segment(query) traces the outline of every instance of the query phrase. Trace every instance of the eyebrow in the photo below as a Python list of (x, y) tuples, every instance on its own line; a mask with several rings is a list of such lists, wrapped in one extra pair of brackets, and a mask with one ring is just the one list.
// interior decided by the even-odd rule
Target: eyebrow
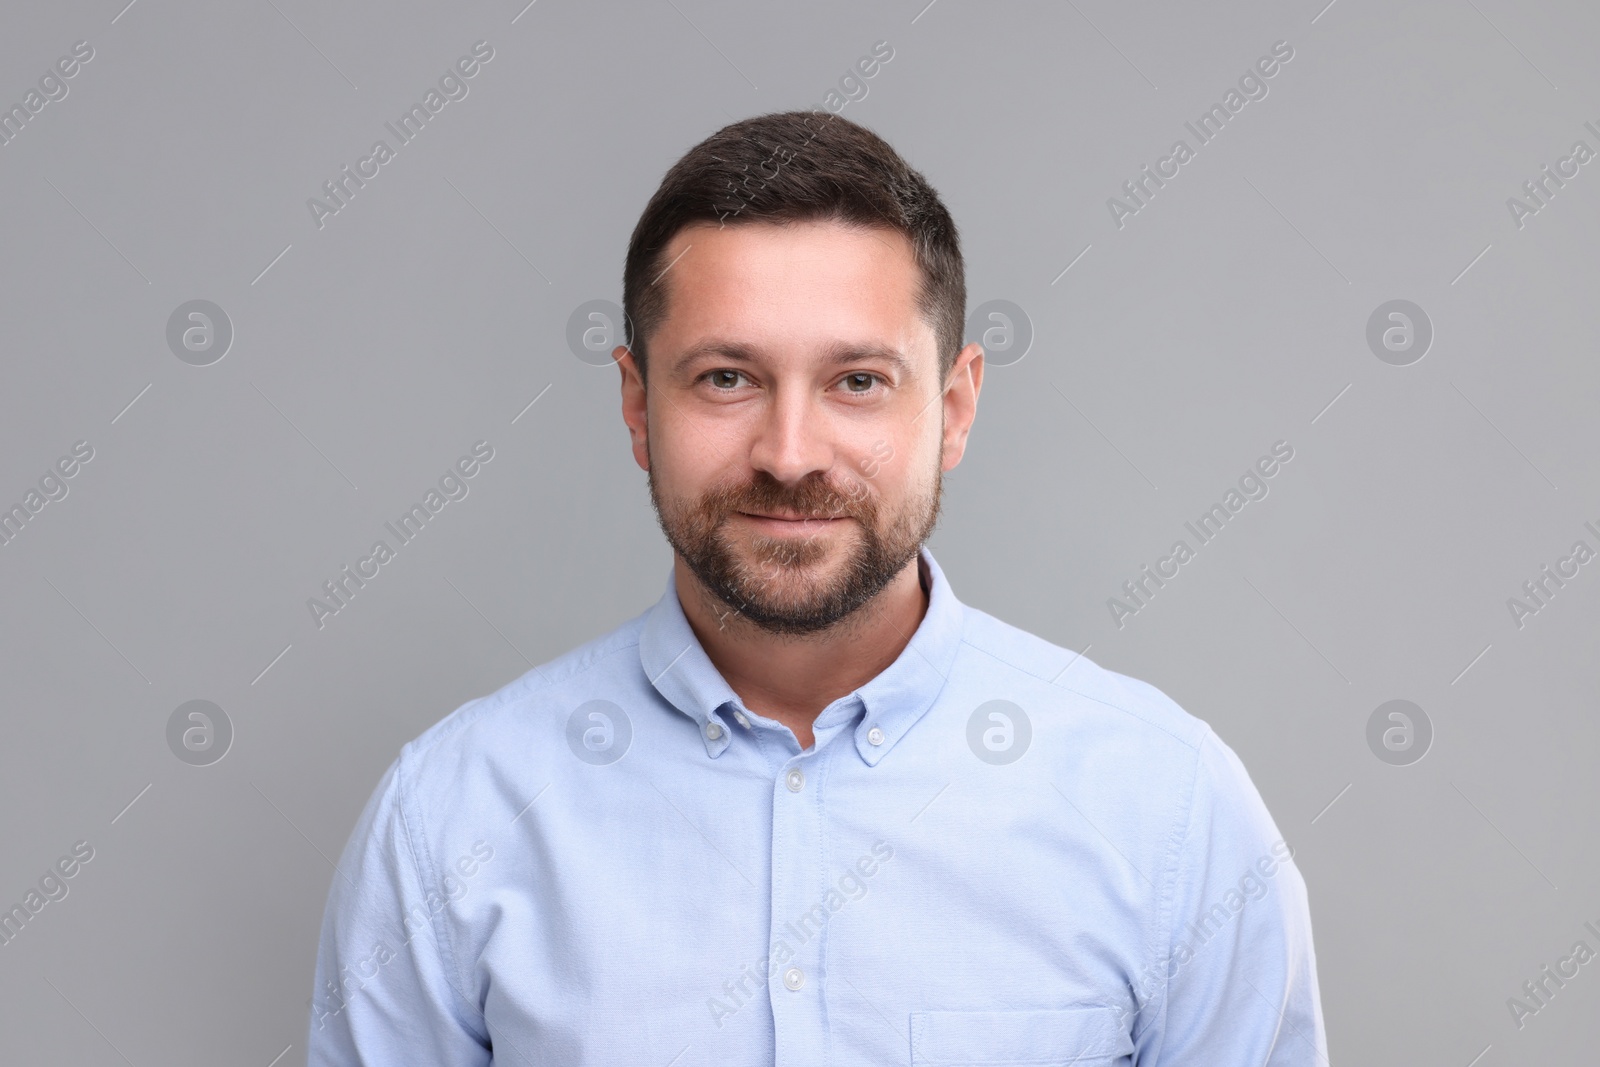
[[(841, 366), (864, 361), (877, 361), (889, 364), (903, 377), (910, 378), (916, 374), (911, 362), (894, 347), (876, 343), (857, 344), (846, 342), (835, 342), (827, 347), (824, 366)], [(711, 338), (691, 346), (682, 353), (676, 362), (675, 369), (681, 370), (695, 362), (714, 357), (737, 363), (754, 363), (759, 357), (759, 349), (744, 343)]]

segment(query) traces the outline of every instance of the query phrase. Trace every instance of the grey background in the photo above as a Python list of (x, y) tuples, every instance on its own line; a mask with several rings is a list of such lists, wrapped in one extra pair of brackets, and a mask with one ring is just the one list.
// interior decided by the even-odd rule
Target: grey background
[[(80, 438), (95, 456), (1, 553), (0, 905), (9, 908), (80, 838), (96, 856), (0, 955), (0, 1058), (9, 1063), (300, 1064), (318, 925), (335, 855), (397, 748), (460, 704), (642, 611), (659, 596), (669, 562), (619, 417), (616, 371), (582, 363), (565, 346), (567, 315), (587, 299), (618, 299), (625, 239), (667, 165), (717, 126), (758, 112), (813, 105), (880, 39), (896, 54), (841, 113), (879, 130), (938, 187), (962, 227), (971, 305), (1006, 298), (1026, 309), (1037, 335), (1026, 359), (990, 370), (966, 461), (948, 477), (945, 516), (931, 547), (966, 602), (1162, 688), (1237, 748), (1292, 846), (1310, 889), (1331, 1055), (1343, 1063), (1531, 1064), (1593, 1057), (1600, 979), (1591, 963), (1519, 1031), (1505, 1002), (1600, 920), (1594, 697), (1600, 563), (1588, 565), (1519, 630), (1505, 602), (1600, 521), (1595, 302), (1600, 163), (1590, 164), (1519, 230), (1505, 203), (1600, 121), (1596, 8), (1573, 1), (971, 2), (752, 4), (721, 0), (358, 5), (117, 1), (6, 5), (0, 37), (0, 103), (10, 106), (81, 38), (96, 55), (0, 154), (1, 504), (9, 508)], [(1296, 450), (1271, 487), (1119, 630), (1105, 603), (1280, 439)], [(481, 438), (496, 457), (343, 611), (316, 629), (305, 603)], [(319, 230), (305, 204), (481, 38), (496, 50), (469, 88)], [(1120, 230), (1105, 204), (1280, 39), (1296, 52), (1255, 101)], [(1431, 717), (1433, 749), (1410, 767), (1385, 764), (1367, 747), (1367, 717), (1390, 699), (1411, 699)], [(1367, 316), (1392, 298), (1416, 301), (1436, 333), (1421, 362), (1391, 367), (1366, 347)], [(189, 299), (214, 300), (235, 328), (225, 359), (195, 368), (168, 350), (166, 319)], [(195, 698), (222, 706), (236, 735), (223, 761), (193, 767), (167, 748), (167, 718)]]

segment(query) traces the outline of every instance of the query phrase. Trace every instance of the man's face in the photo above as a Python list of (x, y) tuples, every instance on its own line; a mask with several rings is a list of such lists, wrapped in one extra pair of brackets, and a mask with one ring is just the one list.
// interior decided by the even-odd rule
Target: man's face
[[(695, 576), (731, 610), (772, 633), (809, 634), (832, 626), (875, 596), (912, 560), (937, 519), (942, 473), (960, 460), (971, 412), (958, 404), (952, 431), (941, 393), (934, 334), (914, 304), (920, 276), (909, 241), (892, 229), (853, 230), (834, 223), (687, 226), (670, 243), (662, 261), (671, 265), (658, 284), (669, 285), (668, 315), (649, 340), (648, 393), (640, 386), (631, 355), (622, 348), (624, 411), (663, 531)], [(953, 377), (965, 376), (974, 404), (982, 359), (975, 345), (963, 350)]]

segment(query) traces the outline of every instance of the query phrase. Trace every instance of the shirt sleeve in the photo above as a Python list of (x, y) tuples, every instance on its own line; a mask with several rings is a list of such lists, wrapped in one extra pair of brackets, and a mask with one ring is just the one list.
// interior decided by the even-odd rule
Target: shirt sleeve
[(1139, 1067), (1202, 1063), (1220, 1067), (1328, 1067), (1306, 886), (1292, 855), (1238, 756), (1209, 729), (1201, 742), (1187, 826), (1177, 851), (1171, 891), (1172, 908), (1166, 959), (1158, 962), (1167, 979), (1165, 1001), (1157, 1007), (1157, 1018), (1139, 1038)]
[(445, 921), (449, 897), (424, 877), (416, 855), (426, 855), (418, 826), (407, 822), (403, 752), (390, 766), (370, 798), (345, 847), (333, 877), (321, 928), (309, 1025), (308, 1067), (364, 1065), (451, 1067), (484, 1067), (492, 1061), (481, 1012), (458, 991)]

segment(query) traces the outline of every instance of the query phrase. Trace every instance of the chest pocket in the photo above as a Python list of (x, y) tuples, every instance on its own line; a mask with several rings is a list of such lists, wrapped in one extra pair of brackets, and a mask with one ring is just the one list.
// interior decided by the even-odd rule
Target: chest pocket
[(1111, 1067), (1128, 1062), (1134, 1046), (1112, 1009), (1094, 1004), (1055, 1009), (1010, 1011), (919, 1011), (911, 1013), (911, 1067), (996, 1067), (1000, 1065), (1027, 1065), (1031, 1067)]

